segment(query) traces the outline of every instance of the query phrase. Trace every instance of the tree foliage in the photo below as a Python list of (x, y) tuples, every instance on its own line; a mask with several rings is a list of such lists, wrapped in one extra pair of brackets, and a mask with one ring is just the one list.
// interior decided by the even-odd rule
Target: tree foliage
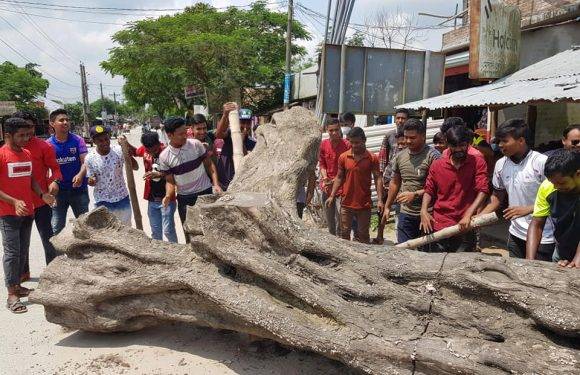
[[(270, 95), (253, 95), (261, 99), (254, 100), (244, 97), (244, 104), (258, 111), (281, 104), (285, 61), (285, 50), (286, 14), (269, 10), (264, 1), (254, 3), (249, 9), (229, 8), (223, 12), (203, 3), (198, 3), (179, 14), (138, 21), (113, 35), (113, 39), (119, 46), (111, 50), (107, 61), (102, 62), (100, 66), (113, 75), (121, 75), (127, 80), (124, 89), (125, 97), (133, 103), (141, 106), (149, 103), (159, 115), (177, 108), (184, 110), (194, 104), (184, 98), (184, 86), (195, 85), (210, 97), (215, 97), (217, 102), (234, 99), (231, 93), (247, 93), (253, 90), (267, 90)], [(293, 40), (308, 39), (310, 35), (298, 21), (293, 23)], [(293, 43), (292, 54), (297, 56), (305, 54), (305, 49)]]
[(36, 102), (37, 97), (44, 96), (49, 86), (48, 80), (42, 78), (42, 74), (35, 69), (36, 64), (28, 64), (23, 67), (19, 67), (10, 62), (6, 61), (0, 65), (0, 101), (15, 101), (18, 109), (32, 109), (37, 107)]

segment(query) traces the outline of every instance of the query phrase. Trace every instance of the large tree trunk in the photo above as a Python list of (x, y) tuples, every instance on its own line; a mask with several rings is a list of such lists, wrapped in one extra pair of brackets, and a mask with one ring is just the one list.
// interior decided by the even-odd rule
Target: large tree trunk
[(515, 260), (477, 254), (432, 254), (348, 242), (307, 226), (297, 219), (295, 204), (297, 188), (304, 183), (315, 162), (320, 138), (314, 116), (300, 107), (275, 115), (275, 124), (259, 127), (257, 148), (245, 158), (227, 195), (206, 197), (189, 210), (185, 227), (192, 244), (174, 245), (149, 239), (140, 231), (123, 226), (104, 209), (98, 209), (77, 220), (72, 231), (62, 233), (53, 240), (57, 248), (64, 253), (48, 266), (32, 299), (44, 305), (47, 320), (68, 327), (97, 332), (137, 330), (166, 321), (177, 321), (238, 331), (273, 340), (298, 349), (309, 350), (340, 361), (356, 369), (375, 374), (497, 374), (504, 373), (571, 374), (580, 371), (580, 272), (561, 269), (550, 263)]

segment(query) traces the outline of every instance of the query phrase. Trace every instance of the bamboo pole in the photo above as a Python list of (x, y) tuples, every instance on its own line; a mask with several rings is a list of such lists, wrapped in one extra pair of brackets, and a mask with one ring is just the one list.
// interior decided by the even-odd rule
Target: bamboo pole
[[(449, 238), (461, 233), (460, 225), (455, 225), (430, 234), (426, 236), (414, 239), (397, 245), (394, 247), (406, 249), (416, 248), (444, 239)], [(475, 217), (471, 220), (471, 225), (473, 229), (494, 224), (498, 219), (496, 213), (491, 213)]]
[(125, 169), (127, 181), (128, 191), (129, 189), (130, 199), (136, 228), (143, 231), (142, 217), (139, 205), (138, 196), (137, 196), (135, 180), (132, 165), (132, 159), (129, 153), (127, 142), (119, 142), (122, 148), (123, 152)]
[(231, 139), (232, 137), (234, 170), (237, 172), (240, 166), (244, 155), (243, 148), (243, 143), (240, 126), (239, 115), (239, 110), (229, 112), (229, 120)]

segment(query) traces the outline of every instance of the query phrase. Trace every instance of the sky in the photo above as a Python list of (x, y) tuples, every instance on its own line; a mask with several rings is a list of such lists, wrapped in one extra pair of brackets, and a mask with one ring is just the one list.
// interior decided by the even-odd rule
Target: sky
[[(123, 77), (112, 77), (101, 69), (99, 63), (107, 59), (109, 50), (115, 46), (110, 37), (128, 22), (177, 12), (172, 10), (160, 12), (148, 10), (140, 12), (115, 10), (87, 10), (73, 7), (95, 7), (157, 9), (181, 9), (200, 1), (196, 0), (142, 0), (138, 1), (120, 0), (95, 0), (83, 1), (61, 0), (0, 0), (0, 61), (8, 60), (22, 67), (29, 61), (39, 64), (44, 77), (51, 83), (44, 100), (47, 108), (52, 109), (60, 107), (54, 100), (67, 103), (81, 101), (79, 66), (81, 61), (85, 64), (89, 86), (89, 98), (91, 102), (100, 96), (99, 82), (103, 84), (104, 96), (112, 98), (115, 92), (118, 99), (122, 100)], [(363, 24), (381, 9), (415, 16), (419, 12), (451, 16), (455, 11), (455, 5), (461, 0), (356, 0), (351, 19), (351, 24)], [(313, 39), (302, 43), (312, 55), (316, 46), (322, 39), (324, 19), (311, 17), (299, 9), (295, 13), (295, 18), (305, 24)], [(414, 43), (415, 47), (438, 51), (441, 47), (441, 36), (447, 29), (434, 29), (425, 33), (422, 38)], [(322, 14), (326, 14), (328, 0), (294, 0), (294, 2)], [(203, 0), (216, 7), (247, 6), (253, 0)], [(268, 0), (270, 9), (284, 11), (287, 6), (285, 0)], [(435, 18), (421, 16), (417, 18), (418, 25), (435, 25), (441, 21)], [(45, 4), (63, 6), (57, 8)], [(348, 35), (354, 31), (349, 29)]]

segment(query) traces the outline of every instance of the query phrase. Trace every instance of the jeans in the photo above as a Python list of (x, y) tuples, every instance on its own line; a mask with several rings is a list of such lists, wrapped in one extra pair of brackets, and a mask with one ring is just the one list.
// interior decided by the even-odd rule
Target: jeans
[(420, 216), (416, 216), (410, 215), (402, 212), (398, 214), (397, 231), (397, 242), (400, 244), (412, 239), (415, 239), (421, 236), (420, 228)]
[(212, 187), (205, 190), (195, 194), (183, 195), (177, 194), (178, 211), (180, 219), (182, 224), (185, 222), (187, 210), (187, 206), (194, 206), (199, 196), (212, 194)]
[(25, 270), (24, 268), (27, 263), (29, 250), (32, 225), (34, 220), (32, 216), (2, 216), (0, 219), (0, 231), (2, 234), (2, 241), (4, 253), (3, 258), (3, 266), (5, 278), (5, 286), (11, 287), (20, 285), (20, 279)]
[(111, 203), (102, 201), (100, 202), (96, 202), (95, 205), (97, 207), (105, 207), (123, 223), (131, 227), (132, 210), (130, 200), (128, 196), (117, 202)]
[(66, 219), (69, 206), (72, 208), (75, 218), (77, 218), (88, 211), (89, 205), (89, 200), (88, 191), (85, 187), (84, 189), (63, 190), (59, 190), (56, 199), (56, 205), (52, 210), (52, 226), (54, 235), (58, 234), (63, 229), (66, 224)]
[(57, 256), (57, 252), (52, 244), (49, 240), (53, 235), (53, 229), (51, 225), (52, 215), (53, 211), (48, 205), (44, 205), (35, 209), (34, 220), (43, 245), (44, 250), (45, 254), (45, 260), (47, 265)]
[[(511, 234), (509, 234), (507, 244), (507, 248), (510, 257), (525, 258), (526, 254), (526, 241), (514, 236)], [(540, 244), (536, 256), (536, 260), (539, 260), (551, 262), (553, 257), (555, 247), (555, 243), (550, 244)]]
[(148, 204), (148, 215), (150, 223), (152, 235), (152, 238), (158, 240), (163, 240), (163, 234), (169, 242), (177, 243), (177, 237), (174, 220), (174, 216), (177, 206), (175, 201), (172, 201), (165, 209), (161, 202), (149, 201)]
[(370, 236), (369, 231), (371, 215), (371, 209), (353, 209), (342, 206), (341, 209), (341, 236), (343, 239), (350, 240), (351, 231), (353, 226), (353, 219), (356, 218), (357, 226), (355, 233), (354, 239), (359, 242), (368, 244), (370, 241)]
[(341, 197), (336, 197), (333, 203), (330, 207), (326, 207), (325, 203), (329, 196), (325, 193), (322, 193), (322, 199), (324, 207), (324, 211), (326, 219), (328, 230), (330, 234), (335, 235), (339, 237), (341, 236), (341, 223), (340, 219), (341, 205)]
[(425, 246), (425, 251), (430, 252), (474, 252), (476, 249), (476, 237), (474, 231), (470, 231), (450, 238), (444, 239), (439, 241)]

